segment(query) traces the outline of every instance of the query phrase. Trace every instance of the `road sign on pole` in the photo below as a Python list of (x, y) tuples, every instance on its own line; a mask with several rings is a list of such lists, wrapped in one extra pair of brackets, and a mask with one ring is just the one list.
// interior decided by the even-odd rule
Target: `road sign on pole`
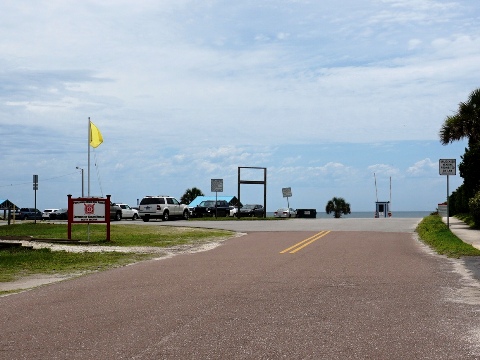
[(223, 192), (223, 179), (211, 179), (211, 191), (214, 192)]
[(214, 191), (216, 195), (215, 202), (215, 216), (217, 219), (217, 206), (218, 192), (223, 192), (223, 179), (211, 179), (211, 190), (213, 193)]
[(290, 187), (286, 188), (282, 188), (282, 191), (283, 197), (292, 197), (292, 192)]
[(449, 227), (449, 175), (456, 175), (456, 159), (440, 159), (439, 162), (439, 174), (442, 175), (446, 175), (447, 177), (447, 227)]
[[(34, 196), (34, 200), (35, 212), (36, 210), (36, 193), (38, 189), (38, 175), (33, 175), (33, 184)], [(34, 222), (36, 223), (37, 217), (35, 214), (35, 218)]]
[(440, 159), (439, 162), (439, 174), (442, 175), (456, 175), (456, 159)]
[(286, 197), (287, 199), (287, 205), (288, 209), (290, 207), (289, 204), (289, 197), (293, 196), (292, 195), (292, 192), (290, 187), (286, 188), (282, 188), (282, 193), (283, 197)]

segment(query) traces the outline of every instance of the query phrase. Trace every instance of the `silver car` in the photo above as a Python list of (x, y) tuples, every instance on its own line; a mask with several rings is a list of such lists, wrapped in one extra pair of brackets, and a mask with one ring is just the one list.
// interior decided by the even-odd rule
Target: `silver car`
[(54, 212), (60, 210), (58, 209), (44, 209), (44, 211), (42, 213), (42, 219), (45, 220), (49, 220), (50, 218), (50, 214)]
[(278, 208), (274, 213), (274, 217), (287, 218), (297, 217), (297, 211), (291, 208)]

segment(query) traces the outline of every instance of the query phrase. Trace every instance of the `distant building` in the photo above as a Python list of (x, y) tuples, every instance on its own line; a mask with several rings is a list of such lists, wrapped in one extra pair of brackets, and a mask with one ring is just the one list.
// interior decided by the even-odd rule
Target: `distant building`
[(391, 211), (390, 210), (390, 201), (382, 202), (377, 201), (376, 204), (375, 218), (386, 217), (391, 217), (392, 215)]
[(447, 213), (448, 209), (447, 208), (447, 204), (445, 203), (439, 203), (438, 206), (438, 212), (439, 216), (443, 217), (447, 217)]

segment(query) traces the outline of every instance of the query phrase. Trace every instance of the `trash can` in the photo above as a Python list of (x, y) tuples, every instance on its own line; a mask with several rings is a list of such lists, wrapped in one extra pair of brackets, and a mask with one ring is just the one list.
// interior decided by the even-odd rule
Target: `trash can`
[(316, 213), (317, 213), (316, 209), (297, 209), (297, 217), (300, 218), (316, 218)]

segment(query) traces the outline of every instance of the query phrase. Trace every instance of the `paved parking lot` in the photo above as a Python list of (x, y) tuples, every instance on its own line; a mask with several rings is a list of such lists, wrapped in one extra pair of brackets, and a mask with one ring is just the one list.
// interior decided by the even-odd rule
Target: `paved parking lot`
[(392, 232), (413, 232), (422, 218), (344, 218), (336, 219), (332, 218), (324, 219), (309, 219), (295, 218), (297, 219), (273, 220), (264, 221), (252, 220), (241, 220), (201, 221), (191, 219), (187, 221), (182, 220), (178, 220), (163, 222), (161, 220), (148, 222), (138, 221), (132, 222), (122, 221), (121, 224), (132, 224), (150, 226), (181, 226), (202, 227), (231, 230), (241, 232), (264, 231), (319, 231), (327, 229), (343, 231), (369, 231)]

